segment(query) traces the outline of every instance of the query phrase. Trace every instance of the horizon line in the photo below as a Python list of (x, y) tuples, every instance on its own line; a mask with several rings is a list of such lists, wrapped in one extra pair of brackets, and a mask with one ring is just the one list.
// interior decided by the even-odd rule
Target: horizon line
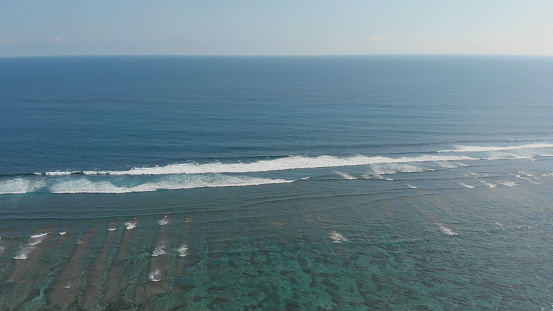
[(7, 56), (0, 56), (0, 59), (17, 58), (46, 58), (50, 57), (54, 58), (59, 57), (326, 57), (369, 56), (502, 56), (525, 57), (553, 57), (553, 55), (547, 54), (499, 54), (457, 53), (390, 53), (386, 54), (382, 53), (383, 54), (76, 54), (44, 55)]

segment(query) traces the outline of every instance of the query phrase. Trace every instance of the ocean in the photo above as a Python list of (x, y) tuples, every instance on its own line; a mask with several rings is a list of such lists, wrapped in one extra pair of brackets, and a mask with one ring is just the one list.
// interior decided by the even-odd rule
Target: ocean
[(95, 56), (0, 58), (0, 310), (553, 310), (553, 58), (533, 56), (395, 56)]

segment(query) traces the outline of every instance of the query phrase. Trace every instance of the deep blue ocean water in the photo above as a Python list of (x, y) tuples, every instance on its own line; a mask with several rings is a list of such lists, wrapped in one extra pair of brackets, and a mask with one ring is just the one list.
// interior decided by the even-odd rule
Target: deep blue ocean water
[(451, 56), (157, 57), (77, 57), (0, 58), (0, 297), (0, 309), (49, 309), (254, 310), (539, 310), (553, 306), (553, 270), (551, 266), (553, 154), (553, 57), (492, 56)]

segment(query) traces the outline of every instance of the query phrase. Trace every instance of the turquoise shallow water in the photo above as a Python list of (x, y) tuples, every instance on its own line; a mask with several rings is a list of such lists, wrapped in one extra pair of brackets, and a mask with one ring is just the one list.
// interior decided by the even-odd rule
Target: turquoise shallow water
[(551, 58), (530, 57), (402, 56), (357, 57), (81, 57), (0, 59), (0, 227), (0, 310), (551, 310), (553, 304), (552, 239), (553, 130), (551, 123), (553, 64)]
[[(2, 309), (45, 309), (182, 310), (245, 310), (249, 309), (284, 310), (492, 310), (499, 309), (534, 310), (549, 307), (551, 302), (552, 214), (550, 206), (553, 175), (535, 170), (509, 172), (511, 168), (552, 166), (551, 159), (532, 162), (504, 164), (509, 183), (499, 176), (451, 176), (449, 171), (395, 174), (394, 180), (336, 180), (304, 181), (291, 184), (166, 191), (151, 193), (90, 195), (80, 194), (45, 198), (42, 206), (101, 209), (101, 216), (85, 219), (76, 215), (45, 219), (25, 219), (15, 236), (2, 236), (1, 275)], [(32, 205), (34, 197), (15, 198), (21, 206)], [(41, 243), (34, 245), (37, 234), (48, 232)], [(13, 260), (27, 248), (27, 260)], [(126, 230), (134, 222), (135, 228)]]

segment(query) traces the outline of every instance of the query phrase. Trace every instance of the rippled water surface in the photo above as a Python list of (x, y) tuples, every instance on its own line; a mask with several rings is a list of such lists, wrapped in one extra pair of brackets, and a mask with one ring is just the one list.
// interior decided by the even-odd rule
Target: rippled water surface
[(553, 233), (553, 151), (552, 104), (553, 59), (545, 57), (376, 56), (368, 57), (82, 57), (0, 59), (0, 278), (0, 310), (507, 310), (550, 310), (553, 304), (552, 241)]

